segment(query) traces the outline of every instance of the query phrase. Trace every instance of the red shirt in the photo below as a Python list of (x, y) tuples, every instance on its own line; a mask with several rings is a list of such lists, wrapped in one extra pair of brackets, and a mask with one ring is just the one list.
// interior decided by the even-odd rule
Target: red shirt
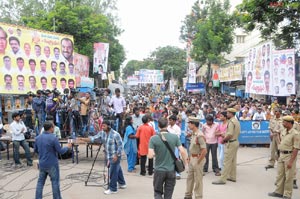
[(155, 136), (155, 132), (152, 126), (151, 126), (147, 123), (148, 124), (144, 124), (138, 127), (136, 135), (136, 137), (140, 139), (139, 146), (139, 153), (142, 157), (143, 156), (148, 154), (149, 143), (150, 139), (154, 134)]

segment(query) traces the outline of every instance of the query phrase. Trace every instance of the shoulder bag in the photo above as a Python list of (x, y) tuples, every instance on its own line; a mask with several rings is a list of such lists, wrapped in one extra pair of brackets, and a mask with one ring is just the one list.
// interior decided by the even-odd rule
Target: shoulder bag
[(169, 144), (164, 137), (164, 140), (162, 137), (162, 133), (160, 133), (159, 136), (165, 145), (168, 149), (174, 161), (175, 167), (175, 171), (179, 173), (183, 172), (185, 169), (184, 163), (180, 158), (176, 158), (176, 157), (173, 150), (171, 148)]

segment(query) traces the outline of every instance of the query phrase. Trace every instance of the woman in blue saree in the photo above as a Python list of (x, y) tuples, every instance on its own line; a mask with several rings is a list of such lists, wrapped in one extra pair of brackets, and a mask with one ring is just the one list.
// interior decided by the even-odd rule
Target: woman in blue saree
[(133, 121), (131, 116), (128, 116), (125, 120), (125, 130), (123, 143), (123, 147), (126, 155), (127, 155), (128, 171), (128, 172), (132, 172), (135, 170), (135, 166), (137, 157), (137, 146), (135, 134), (136, 132), (132, 125)]

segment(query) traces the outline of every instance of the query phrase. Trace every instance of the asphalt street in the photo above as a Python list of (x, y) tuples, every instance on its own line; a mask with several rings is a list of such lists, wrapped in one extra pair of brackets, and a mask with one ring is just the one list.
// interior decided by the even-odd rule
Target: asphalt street
[[(106, 173), (107, 169), (104, 170), (103, 151), (97, 159), (90, 178), (86, 187), (85, 182), (92, 165), (94, 158), (89, 157), (86, 157), (85, 146), (80, 146), (79, 159), (79, 164), (73, 164), (70, 159), (60, 161), (61, 190), (63, 199), (80, 199), (84, 198), (93, 199), (105, 198), (116, 199), (123, 199), (142, 198), (149, 199), (153, 198), (152, 176), (140, 176), (139, 173), (140, 168), (137, 166), (137, 173), (128, 173), (127, 169), (125, 156), (123, 156), (122, 167), (127, 185), (126, 189), (118, 190), (118, 194), (108, 195), (104, 195)], [(210, 163), (209, 172), (205, 175), (203, 180), (204, 184), (204, 198), (209, 199), (266, 199), (271, 197), (267, 196), (268, 192), (274, 191), (275, 187), (274, 183), (276, 175), (276, 168), (266, 171), (264, 167), (267, 162), (269, 154), (269, 148), (264, 148), (240, 147), (238, 154), (238, 164), (237, 171), (238, 175), (237, 182), (229, 182), (225, 185), (212, 185), (212, 181), (219, 179), (213, 174)], [(17, 169), (13, 167), (12, 155), (9, 161), (8, 161), (2, 151), (2, 161), (0, 161), (0, 199), (33, 199), (34, 197), (38, 174), (38, 170), (34, 167), (29, 167), (25, 166)], [(181, 180), (177, 180), (175, 189), (173, 199), (183, 199), (186, 185), (186, 179), (187, 173), (183, 171)], [(48, 199), (52, 198), (51, 183), (48, 178), (44, 188), (44, 198)], [(300, 189), (293, 191), (293, 199), (300, 199)], [(98, 148), (94, 147), (94, 157)], [(299, 167), (299, 159), (296, 166)], [(297, 179), (300, 179), (298, 172)]]

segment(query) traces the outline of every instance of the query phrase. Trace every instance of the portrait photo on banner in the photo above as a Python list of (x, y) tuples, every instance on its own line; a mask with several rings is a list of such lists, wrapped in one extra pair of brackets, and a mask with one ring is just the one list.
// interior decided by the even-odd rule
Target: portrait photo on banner
[(0, 23), (0, 38), (1, 42), (0, 49), (0, 93), (9, 94), (25, 94), (29, 91), (35, 92), (39, 89), (48, 89), (61, 88), (60, 79), (64, 78), (67, 80), (72, 79), (75, 81), (74, 65), (73, 61), (74, 45), (72, 36), (39, 30), (36, 30), (20, 26), (10, 25), (11, 24)]

